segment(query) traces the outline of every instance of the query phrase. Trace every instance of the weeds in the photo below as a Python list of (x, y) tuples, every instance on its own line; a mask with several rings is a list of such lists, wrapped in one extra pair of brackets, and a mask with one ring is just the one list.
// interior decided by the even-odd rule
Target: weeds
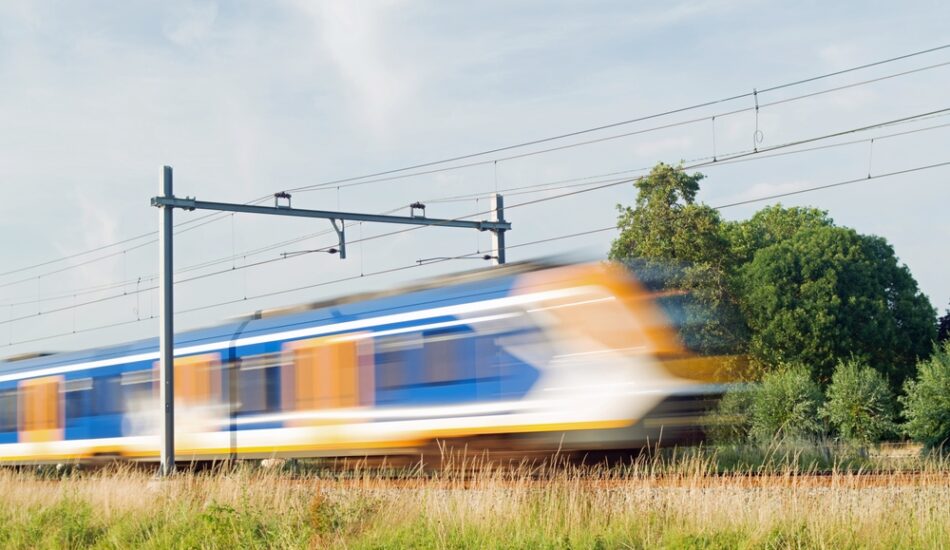
[[(768, 448), (721, 448), (656, 451), (623, 463), (526, 462), (496, 467), (483, 458), (455, 457), (444, 470), (371, 468), (359, 463), (346, 470), (315, 465), (265, 469), (246, 466), (179, 475), (159, 482), (150, 473), (121, 466), (97, 471), (77, 471), (59, 478), (28, 471), (0, 471), (0, 548), (444, 548), (777, 548), (941, 548), (950, 538), (950, 465), (941, 457), (863, 455), (844, 448), (785, 444)], [(820, 471), (820, 477), (801, 475)]]

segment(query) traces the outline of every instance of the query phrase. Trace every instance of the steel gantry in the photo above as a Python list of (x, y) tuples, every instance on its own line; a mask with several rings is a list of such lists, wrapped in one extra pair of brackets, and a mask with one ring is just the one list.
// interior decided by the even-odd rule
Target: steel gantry
[(176, 198), (173, 193), (173, 175), (171, 166), (163, 166), (160, 184), (161, 195), (151, 198), (151, 205), (160, 208), (159, 251), (159, 289), (161, 296), (159, 309), (160, 331), (159, 345), (160, 379), (160, 397), (162, 404), (160, 474), (165, 477), (173, 473), (175, 467), (174, 398), (174, 323), (173, 272), (173, 209), (178, 208), (189, 211), (201, 210), (325, 219), (330, 221), (339, 239), (338, 253), (342, 260), (346, 257), (345, 225), (347, 221), (461, 228), (492, 232), (492, 260), (494, 265), (505, 264), (505, 232), (511, 229), (511, 224), (504, 220), (502, 195), (495, 193), (493, 200), (493, 220), (474, 221), (430, 218), (425, 216), (425, 205), (417, 202), (410, 206), (410, 216), (382, 215), (292, 208), (290, 193), (275, 193), (275, 206), (268, 206), (202, 201), (192, 198)]

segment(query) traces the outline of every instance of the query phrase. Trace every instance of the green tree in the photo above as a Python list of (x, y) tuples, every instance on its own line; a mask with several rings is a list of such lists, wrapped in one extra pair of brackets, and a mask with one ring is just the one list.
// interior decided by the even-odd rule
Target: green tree
[(710, 207), (694, 202), (700, 181), (705, 177), (698, 173), (690, 175), (676, 167), (659, 163), (648, 176), (638, 179), (634, 185), (638, 192), (634, 208), (618, 205), (620, 234), (613, 243), (609, 255), (611, 259), (622, 260), (631, 258), (696, 263), (708, 262), (715, 264), (720, 263), (727, 248), (727, 243), (720, 231), (720, 218), (718, 212)]
[(724, 223), (723, 228), (724, 234), (729, 244), (733, 260), (738, 265), (743, 265), (751, 261), (757, 251), (789, 239), (803, 231), (825, 227), (830, 227), (835, 224), (826, 211), (804, 207), (785, 207), (778, 204), (764, 207), (747, 220)]
[(950, 310), (947, 310), (945, 315), (938, 319), (938, 327), (937, 342), (940, 343), (950, 340)]
[(690, 175), (676, 167), (660, 163), (645, 177), (636, 181), (637, 196), (634, 208), (618, 205), (620, 235), (613, 241), (609, 255), (610, 259), (634, 264), (641, 273), (647, 272), (659, 280), (661, 288), (676, 288), (688, 291), (690, 299), (681, 304), (684, 338), (691, 347), (707, 353), (725, 353), (740, 347), (746, 338), (745, 325), (738, 308), (738, 302), (732, 291), (729, 245), (721, 229), (722, 222), (716, 210), (695, 201), (703, 175), (697, 173)]
[(791, 437), (809, 437), (821, 433), (822, 429), (819, 412), (823, 397), (820, 389), (814, 381), (808, 368), (800, 364), (789, 364), (764, 374), (760, 387), (752, 394), (751, 407), (751, 425), (750, 434), (753, 439), (764, 442)]
[(917, 358), (926, 356), (935, 334), (935, 313), (927, 298), (919, 290), (907, 267), (898, 264), (892, 247), (881, 237), (861, 235), (851, 229), (822, 225), (802, 231), (755, 252), (753, 259), (741, 268), (742, 307), (751, 330), (750, 351), (763, 364), (799, 362), (813, 366), (820, 380), (828, 381), (838, 359), (854, 356), (875, 365), (881, 365), (892, 383), (898, 385), (903, 382)]
[(937, 349), (929, 359), (918, 363), (916, 378), (907, 381), (904, 387), (905, 395), (899, 398), (904, 408), (903, 414), (907, 420), (904, 427), (909, 436), (931, 448), (941, 448), (946, 449), (950, 440), (950, 342), (944, 342), (943, 346)]
[(894, 399), (888, 383), (881, 373), (859, 360), (852, 358), (838, 363), (832, 376), (832, 380), (827, 390), (827, 398), (823, 410), (830, 423), (844, 439), (863, 445), (876, 443), (889, 434), (896, 432), (897, 426), (894, 421)]

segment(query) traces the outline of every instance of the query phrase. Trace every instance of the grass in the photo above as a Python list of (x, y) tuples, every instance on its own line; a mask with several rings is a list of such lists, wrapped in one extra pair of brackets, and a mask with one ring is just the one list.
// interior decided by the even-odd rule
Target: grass
[[(382, 468), (312, 469), (292, 475), (280, 470), (249, 467), (177, 475), (172, 480), (156, 481), (150, 473), (122, 466), (58, 477), (50, 472), (0, 470), (0, 548), (699, 548), (945, 548), (950, 542), (950, 464), (944, 459), (862, 457), (861, 465), (815, 450), (822, 463), (810, 462), (806, 451), (719, 449), (660, 454), (613, 466), (557, 466), (543, 464), (496, 468), (465, 459), (454, 460), (456, 467), (432, 473), (412, 468), (380, 475)], [(801, 475), (830, 463), (822, 476)], [(767, 458), (754, 465), (755, 456)]]

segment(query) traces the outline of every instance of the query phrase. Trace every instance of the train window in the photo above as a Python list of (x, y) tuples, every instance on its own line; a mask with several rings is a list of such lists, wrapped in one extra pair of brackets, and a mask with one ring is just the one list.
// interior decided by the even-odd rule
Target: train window
[(428, 332), (424, 333), (424, 348), (425, 382), (439, 384), (474, 378), (474, 344), (469, 331), (461, 329), (449, 329)]
[(377, 354), (377, 363), (376, 368), (379, 388), (386, 390), (399, 388), (411, 383), (410, 368), (411, 360), (410, 355), (412, 351), (419, 348), (419, 339), (417, 335), (410, 336), (400, 335), (398, 336), (390, 336), (381, 338), (376, 344)]
[(487, 335), (474, 338), (476, 379), (492, 379), (497, 378), (499, 374), (498, 365), (498, 347), (496, 343), (494, 335)]
[(4, 432), (15, 431), (17, 427), (17, 395), (15, 390), (5, 390), (0, 392), (0, 432)]
[(149, 369), (122, 373), (120, 381), (123, 404), (125, 411), (136, 410), (140, 410), (149, 405), (155, 394), (156, 371)]
[[(215, 401), (220, 393), (220, 376), (215, 375), (219, 374), (220, 362), (220, 355), (215, 353), (175, 358), (174, 363), (174, 389), (176, 406), (182, 406), (186, 407), (207, 404)], [(155, 369), (159, 369), (159, 362), (153, 364)]]
[(256, 356), (243, 359), (238, 366), (238, 379), (237, 383), (238, 411), (245, 413), (264, 412), (273, 411), (279, 409), (280, 361), (280, 355), (276, 353)]
[(293, 369), (285, 369), (285, 408), (299, 410), (350, 407), (370, 402), (373, 381), (372, 364), (372, 344), (369, 339), (347, 335), (320, 338), (290, 343), (285, 349), (292, 361)]
[(93, 390), (94, 410), (96, 415), (102, 415), (119, 414), (123, 412), (124, 405), (123, 401), (119, 376), (110, 376), (106, 377), (98, 377), (93, 380)]
[(87, 416), (91, 413), (90, 408), (89, 391), (92, 390), (93, 382), (91, 378), (82, 378), (84, 379), (69, 380), (65, 382), (64, 387), (66, 410), (66, 418), (77, 418)]
[(22, 422), (21, 427), (23, 431), (46, 430), (54, 430), (59, 427), (60, 419), (60, 410), (59, 389), (60, 383), (58, 378), (45, 378), (23, 381), (20, 384), (22, 400), (20, 404), (22, 408)]

